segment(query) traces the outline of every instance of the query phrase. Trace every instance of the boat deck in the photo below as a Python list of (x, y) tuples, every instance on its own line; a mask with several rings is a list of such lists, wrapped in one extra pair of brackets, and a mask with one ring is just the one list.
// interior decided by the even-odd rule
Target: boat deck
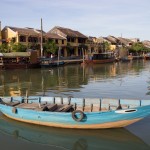
[(97, 98), (73, 98), (65, 97), (67, 98), (57, 97), (42, 97), (34, 96), (31, 96), (27, 97), (0, 97), (0, 102), (5, 104), (6, 105), (12, 106), (20, 108), (29, 109), (40, 111), (45, 111), (64, 112), (69, 112), (75, 110), (80, 110), (84, 112), (92, 112), (107, 111), (121, 109), (133, 108), (141, 106), (150, 105), (150, 100), (143, 100), (123, 99), (119, 99), (101, 98), (103, 99)]

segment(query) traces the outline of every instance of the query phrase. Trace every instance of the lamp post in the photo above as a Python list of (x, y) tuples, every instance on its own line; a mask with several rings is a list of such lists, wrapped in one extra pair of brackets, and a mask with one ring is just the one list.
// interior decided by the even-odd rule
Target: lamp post
[(83, 60), (83, 65), (85, 61), (84, 58), (84, 49), (82, 48)]
[(59, 65), (60, 57), (61, 47), (59, 47), (58, 52), (58, 60), (57, 65)]
[(42, 18), (41, 19), (41, 45), (40, 43), (41, 47), (41, 57), (43, 57), (43, 31)]

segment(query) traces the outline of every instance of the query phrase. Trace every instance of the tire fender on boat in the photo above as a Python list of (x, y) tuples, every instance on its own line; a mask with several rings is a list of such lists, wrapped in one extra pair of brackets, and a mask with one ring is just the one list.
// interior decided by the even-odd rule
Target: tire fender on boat
[[(83, 112), (79, 110), (76, 110), (72, 112), (72, 117), (75, 121), (80, 122), (84, 117), (84, 113)], [(79, 113), (79, 119), (76, 115), (76, 113)]]
[(12, 108), (12, 113), (16, 113), (15, 114), (17, 113), (17, 108), (15, 107)]

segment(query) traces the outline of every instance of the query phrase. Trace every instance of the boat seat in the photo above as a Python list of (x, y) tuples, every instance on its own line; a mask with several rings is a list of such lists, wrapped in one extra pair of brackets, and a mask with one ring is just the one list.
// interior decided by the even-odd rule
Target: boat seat
[(15, 107), (26, 109), (28, 109), (37, 110), (35, 109), (40, 108), (38, 103), (21, 103)]
[(122, 108), (121, 104), (120, 103), (116, 109), (117, 110), (123, 109)]
[(59, 108), (54, 111), (56, 112), (67, 112), (73, 108), (73, 105), (61, 105), (57, 107)]
[(20, 102), (18, 101), (14, 101), (16, 102), (10, 102), (9, 105), (11, 106), (15, 106), (20, 104)]
[(18, 101), (11, 102), (7, 103), (3, 101), (0, 103), (2, 103), (9, 106), (15, 106), (20, 104), (20, 102)]
[(43, 104), (41, 105), (40, 103), (39, 107), (38, 107), (34, 110), (41, 111), (53, 111), (57, 109), (57, 104)]
[[(48, 111), (55, 111), (57, 108), (57, 104), (48, 104), (50, 105), (46, 105), (45, 109)], [(43, 111), (44, 111), (44, 110), (43, 109)]]

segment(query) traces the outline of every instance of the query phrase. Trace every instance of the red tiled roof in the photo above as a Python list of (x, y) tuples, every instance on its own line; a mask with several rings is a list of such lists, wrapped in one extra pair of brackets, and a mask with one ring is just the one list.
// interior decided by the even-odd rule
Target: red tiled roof
[(56, 28), (66, 35), (72, 37), (86, 38), (88, 37), (79, 32), (68, 28), (58, 27), (54, 27)]
[[(13, 27), (7, 26), (7, 28), (9, 28), (15, 32), (18, 32), (18, 34), (28, 35), (39, 36), (40, 36), (41, 33), (40, 30), (38, 30), (31, 28), (23, 28)], [(44, 34), (45, 34), (44, 30), (43, 33)]]
[(53, 39), (67, 39), (63, 37), (58, 35), (59, 34), (56, 34), (48, 32), (48, 33), (45, 34), (45, 37)]

